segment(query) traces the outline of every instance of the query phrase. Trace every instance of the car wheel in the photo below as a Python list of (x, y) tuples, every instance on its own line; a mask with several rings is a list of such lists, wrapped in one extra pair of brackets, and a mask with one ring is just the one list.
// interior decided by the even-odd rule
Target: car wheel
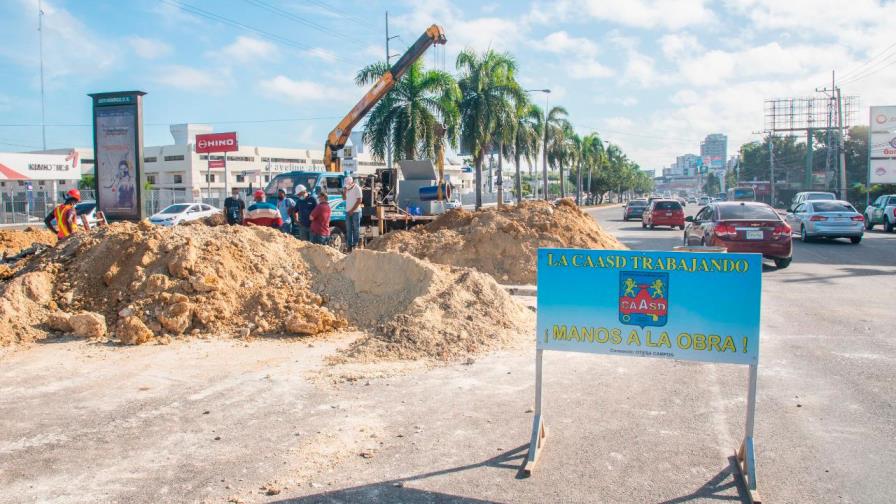
[(642, 220), (642, 228), (646, 228), (647, 226)]
[(806, 226), (801, 226), (800, 234), (800, 238), (802, 242), (807, 243), (811, 240), (810, 239), (807, 234), (805, 227)]
[(343, 232), (340, 228), (336, 227), (330, 227), (330, 238), (328, 244), (330, 246), (341, 252), (346, 252), (346, 241), (345, 236)]
[(857, 237), (850, 237), (850, 240), (852, 244), (858, 244), (861, 242), (862, 238), (861, 236)]
[(683, 231), (685, 227), (684, 225), (680, 225), (679, 228), (679, 229)]
[(868, 230), (872, 230), (874, 226), (874, 224), (873, 224), (868, 216), (866, 216), (865, 219), (865, 229)]
[(790, 264), (792, 260), (792, 258), (783, 258), (779, 259), (774, 259), (774, 262), (778, 270), (779, 269), (783, 269), (787, 268)]
[(651, 223), (649, 226), (649, 227), (651, 230), (655, 229), (655, 225)]
[(894, 226), (894, 224), (890, 222), (889, 217), (885, 216), (884, 219), (883, 223), (885, 232), (893, 232)]

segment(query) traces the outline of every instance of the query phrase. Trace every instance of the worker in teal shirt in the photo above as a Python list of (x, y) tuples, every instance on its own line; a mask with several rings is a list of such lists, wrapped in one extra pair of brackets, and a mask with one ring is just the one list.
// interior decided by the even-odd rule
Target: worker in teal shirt
[(286, 193), (284, 189), (278, 189), (278, 200), (276, 205), (282, 220), (282, 225), (280, 226), (280, 230), (285, 233), (289, 234), (291, 230), (292, 219), (291, 218), (292, 210), (295, 206), (295, 202), (291, 199), (286, 197)]

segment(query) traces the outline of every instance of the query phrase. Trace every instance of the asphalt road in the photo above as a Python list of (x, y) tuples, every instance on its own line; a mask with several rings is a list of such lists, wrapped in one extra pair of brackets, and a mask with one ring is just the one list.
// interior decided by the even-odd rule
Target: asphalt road
[[(329, 366), (325, 359), (355, 335), (297, 340), (186, 340), (169, 345), (122, 348), (68, 339), (48, 340), (30, 350), (0, 353), (0, 503), (164, 502), (415, 503), (640, 503), (745, 502), (746, 494), (733, 475), (733, 453), (743, 435), (747, 373), (745, 367), (614, 356), (548, 352), (544, 360), (544, 413), (549, 434), (536, 472), (526, 479), (520, 472), (530, 435), (534, 394), (534, 337), (521, 333), (517, 347), (446, 366)], [(764, 270), (758, 399), (755, 434), (759, 488), (766, 503), (896, 503), (891, 467), (896, 453), (896, 315), (896, 235), (874, 231), (861, 243), (797, 243), (793, 264), (786, 270)], [(633, 248), (667, 250), (681, 241), (681, 231), (643, 230), (637, 222), (622, 223), (620, 208), (591, 210), (604, 226)]]
[[(804, 243), (795, 238), (793, 263), (787, 269), (777, 270), (769, 262), (763, 274), (762, 321), (756, 435), (759, 481), (763, 496), (770, 502), (895, 502), (896, 496), (889, 466), (896, 453), (896, 344), (896, 309), (890, 301), (896, 297), (896, 233), (887, 234), (878, 229), (866, 233), (862, 242), (854, 246), (845, 239)], [(643, 230), (638, 221), (623, 222), (620, 208), (591, 211), (604, 227), (633, 249), (666, 250), (683, 242), (682, 230)], [(690, 204), (686, 214), (693, 215), (698, 209)]]

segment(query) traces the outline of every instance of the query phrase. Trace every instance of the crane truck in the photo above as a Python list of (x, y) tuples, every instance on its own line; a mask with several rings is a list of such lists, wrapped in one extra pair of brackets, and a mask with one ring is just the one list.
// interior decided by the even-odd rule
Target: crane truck
[[(293, 195), (295, 187), (300, 184), (305, 185), (311, 193), (322, 191), (327, 193), (331, 209), (331, 245), (339, 249), (344, 248), (346, 209), (342, 194), (345, 177), (351, 174), (343, 171), (340, 153), (345, 147), (353, 129), (380, 100), (391, 90), (412, 64), (418, 60), (431, 45), (445, 45), (447, 40), (444, 31), (440, 26), (433, 23), (377, 81), (329, 134), (324, 145), (323, 171), (291, 171), (276, 175), (264, 189), (268, 200), (274, 199), (278, 190), (283, 188), (288, 195)], [(387, 201), (394, 207), (394, 196), (397, 185), (397, 171), (391, 167), (387, 167), (357, 181), (363, 189), (362, 225), (370, 225), (372, 220), (379, 220), (380, 230), (384, 231), (384, 223), (388, 221), (382, 205)]]

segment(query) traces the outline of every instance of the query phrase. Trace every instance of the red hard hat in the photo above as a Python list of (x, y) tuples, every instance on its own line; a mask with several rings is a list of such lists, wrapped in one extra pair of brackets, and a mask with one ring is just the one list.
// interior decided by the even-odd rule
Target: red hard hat
[(259, 189), (254, 192), (254, 198), (257, 200), (262, 200), (265, 198), (265, 194), (263, 190)]
[(71, 189), (66, 193), (67, 197), (75, 199), (78, 201), (82, 200), (81, 199), (81, 195), (79, 190), (75, 188)]

